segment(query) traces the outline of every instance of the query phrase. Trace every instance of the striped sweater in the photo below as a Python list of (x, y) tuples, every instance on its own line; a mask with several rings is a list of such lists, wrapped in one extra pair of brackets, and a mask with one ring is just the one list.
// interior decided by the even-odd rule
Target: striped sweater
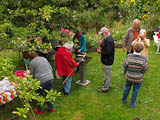
[(147, 61), (145, 57), (135, 53), (131, 54), (128, 54), (124, 63), (124, 68), (126, 71), (126, 80), (130, 82), (137, 83), (141, 83), (144, 79), (144, 73), (147, 72), (148, 68)]

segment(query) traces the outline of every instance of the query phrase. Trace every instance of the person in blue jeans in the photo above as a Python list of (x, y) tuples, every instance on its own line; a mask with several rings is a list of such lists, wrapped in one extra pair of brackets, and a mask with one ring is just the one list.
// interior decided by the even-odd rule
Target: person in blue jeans
[(141, 87), (141, 84), (144, 79), (144, 73), (147, 72), (148, 69), (147, 60), (144, 56), (141, 56), (140, 52), (142, 51), (144, 47), (142, 43), (141, 42), (137, 42), (133, 47), (134, 51), (134, 53), (130, 54), (128, 54), (124, 63), (124, 68), (126, 71), (126, 82), (123, 94), (122, 103), (125, 104), (126, 104), (126, 101), (132, 86), (133, 86), (132, 97), (130, 102), (130, 106), (132, 109), (135, 105), (136, 99), (138, 95), (140, 87)]
[(72, 77), (74, 73), (74, 67), (77, 67), (78, 65), (78, 63), (73, 60), (72, 53), (73, 44), (69, 42), (66, 42), (63, 46), (63, 47), (58, 48), (57, 52), (56, 53), (56, 66), (57, 72), (59, 76), (62, 76), (63, 84), (64, 84), (63, 89), (64, 94), (66, 95), (70, 95), (70, 91), (71, 85)]
[[(44, 57), (38, 56), (37, 52), (30, 55), (30, 57), (31, 61), (29, 65), (30, 71), (30, 73), (33, 77), (35, 79), (39, 81), (40, 81), (40, 86), (43, 87), (39, 89), (36, 91), (41, 97), (43, 94), (45, 89), (49, 91), (51, 89), (53, 89), (53, 79), (54, 79), (53, 77), (52, 68), (50, 64), (46, 58)], [(39, 103), (36, 110), (35, 108), (33, 111), (38, 114), (43, 114), (43, 109), (41, 105)], [(52, 103), (48, 102), (47, 101), (47, 106), (49, 106), (45, 108), (50, 112), (54, 112), (53, 105)]]
[[(63, 91), (65, 95), (69, 95), (70, 93), (71, 86), (72, 76), (71, 77), (70, 75), (64, 84)], [(68, 76), (62, 76), (62, 80), (64, 81), (67, 77)]]

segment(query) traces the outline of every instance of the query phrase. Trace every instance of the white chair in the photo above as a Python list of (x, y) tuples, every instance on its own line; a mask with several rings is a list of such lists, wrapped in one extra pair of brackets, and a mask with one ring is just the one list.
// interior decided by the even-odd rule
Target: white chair
[(160, 54), (160, 50), (159, 52), (160, 46), (160, 41), (158, 41), (158, 37), (156, 33), (154, 31), (155, 35), (153, 35), (154, 42), (157, 47), (157, 49), (156, 54)]

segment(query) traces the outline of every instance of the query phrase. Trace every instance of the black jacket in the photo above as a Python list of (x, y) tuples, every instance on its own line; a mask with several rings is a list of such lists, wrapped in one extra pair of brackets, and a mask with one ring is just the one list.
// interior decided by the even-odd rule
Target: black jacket
[(101, 62), (105, 65), (112, 65), (114, 61), (115, 48), (114, 44), (114, 40), (112, 36), (110, 34), (108, 37), (103, 40), (102, 44), (101, 48), (102, 46), (101, 53)]

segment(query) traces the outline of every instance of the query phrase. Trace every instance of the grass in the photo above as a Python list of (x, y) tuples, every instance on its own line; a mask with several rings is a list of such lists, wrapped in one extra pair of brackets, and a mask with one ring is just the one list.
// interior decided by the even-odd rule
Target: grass
[[(79, 78), (79, 74), (74, 74), (72, 84), (71, 90), (72, 94), (68, 96), (63, 95), (57, 98), (54, 107), (56, 112), (52, 113), (48, 113), (45, 109), (43, 115), (36, 115), (38, 120), (131, 120), (137, 116), (143, 120), (160, 120), (160, 107), (159, 105), (160, 101), (159, 97), (160, 87), (160, 62), (159, 64), (160, 55), (155, 55), (156, 47), (152, 45), (152, 42), (149, 51), (149, 71), (145, 74), (144, 81), (144, 86), (140, 90), (136, 103), (137, 103), (136, 107), (132, 109), (128, 106), (131, 96), (131, 92), (126, 105), (121, 104), (121, 100), (123, 92), (123, 88), (125, 84), (125, 75), (121, 73), (123, 69), (122, 67), (126, 54), (122, 52), (122, 49), (116, 49), (115, 58), (112, 71), (113, 79), (112, 84), (113, 82), (113, 89), (110, 90), (109, 93), (103, 94), (97, 93), (96, 90), (100, 88), (103, 81), (102, 76), (102, 65), (100, 61), (100, 56), (96, 53), (89, 53), (88, 56), (92, 57), (91, 61), (87, 65), (87, 79), (92, 81), (89, 85), (85, 86), (81, 86), (75, 83)], [(54, 89), (58, 91), (62, 91), (62, 81), (54, 79)], [(2, 116), (2, 112), (0, 108), (0, 116)], [(15, 106), (19, 104), (15, 103)], [(20, 67), (21, 65), (16, 64)]]

